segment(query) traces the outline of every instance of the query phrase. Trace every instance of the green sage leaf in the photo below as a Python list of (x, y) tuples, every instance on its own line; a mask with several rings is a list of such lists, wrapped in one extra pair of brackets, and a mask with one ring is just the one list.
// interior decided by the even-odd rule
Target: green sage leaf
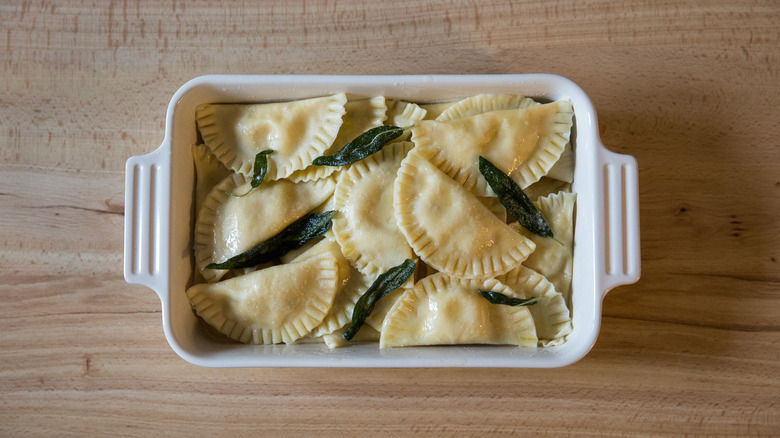
[(401, 135), (406, 128), (394, 126), (377, 126), (361, 134), (353, 140), (340, 149), (334, 155), (316, 157), (312, 162), (313, 165), (341, 166), (351, 164), (369, 156), (381, 150), (387, 143)]
[(343, 337), (348, 341), (352, 339), (362, 326), (366, 319), (374, 308), (379, 299), (401, 286), (413, 274), (417, 262), (407, 258), (403, 263), (390, 269), (379, 276), (367, 290), (358, 300), (354, 308), (350, 326), (343, 332)]
[(337, 213), (336, 209), (320, 214), (308, 214), (299, 219), (274, 236), (254, 247), (221, 263), (213, 263), (206, 265), (204, 269), (236, 269), (256, 266), (263, 263), (269, 262), (285, 254), (290, 251), (301, 247), (308, 241), (325, 233), (332, 225), (332, 217)]
[(242, 197), (247, 195), (253, 191), (256, 188), (260, 186), (267, 172), (267, 156), (275, 151), (269, 149), (260, 152), (256, 154), (253, 169), (253, 177), (250, 182), (251, 188), (246, 193), (239, 195), (232, 193), (229, 195), (236, 197)]
[(554, 237), (551, 229), (542, 215), (515, 181), (499, 169), (488, 160), (481, 156), (479, 158), (479, 170), (495, 193), (499, 201), (512, 216), (514, 216), (521, 225), (533, 233), (545, 237)]
[(493, 304), (497, 304), (513, 306), (526, 306), (535, 304), (539, 301), (537, 297), (532, 297), (525, 299), (517, 298), (513, 298), (501, 293), (492, 291), (479, 290), (479, 294)]
[(275, 151), (269, 149), (260, 152), (256, 155), (254, 164), (253, 169), (253, 177), (250, 185), (254, 188), (258, 187), (262, 182), (267, 172), (267, 156)]

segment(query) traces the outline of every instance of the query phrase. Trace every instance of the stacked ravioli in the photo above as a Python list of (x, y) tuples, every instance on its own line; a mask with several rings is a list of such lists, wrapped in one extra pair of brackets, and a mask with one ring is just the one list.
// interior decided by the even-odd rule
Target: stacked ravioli
[[(573, 112), (569, 100), (542, 103), (516, 95), (479, 95), (450, 102), (414, 103), (382, 96), (370, 98), (341, 94), (288, 102), (253, 104), (206, 104), (198, 108), (196, 118), (202, 144), (192, 146), (196, 170), (194, 253), (197, 268), (194, 283), (186, 293), (196, 313), (214, 329), (239, 342), (260, 344), (324, 342), (331, 347), (349, 345), (341, 335), (350, 322), (357, 300), (382, 273), (408, 259), (417, 260), (417, 270), (404, 285), (380, 299), (353, 341), (378, 341), (380, 347), (455, 344), (501, 344), (534, 347), (561, 344), (572, 330), (570, 308), (575, 195), (571, 191), (574, 164), (570, 140)], [(265, 265), (239, 270), (204, 269), (207, 264), (221, 262), (249, 250), (307, 214), (335, 210), (331, 229), (319, 238)], [(477, 168), (479, 155), (490, 160), (524, 189), (550, 225), (556, 240), (535, 236), (509, 216)], [(310, 164), (315, 157), (333, 154), (363, 132), (383, 124), (408, 128), (403, 135), (368, 157), (346, 166), (317, 166)], [(528, 307), (493, 304), (480, 296), (478, 290), (489, 290), (516, 298), (537, 297), (537, 303)], [(250, 183), (255, 154), (271, 149), (264, 183), (252, 190)]]

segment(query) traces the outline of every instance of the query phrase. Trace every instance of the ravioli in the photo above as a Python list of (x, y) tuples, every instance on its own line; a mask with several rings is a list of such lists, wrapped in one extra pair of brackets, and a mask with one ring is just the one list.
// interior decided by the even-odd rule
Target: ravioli
[(427, 103), (420, 104), (419, 106), (426, 111), (425, 115), (424, 120), (434, 120), (438, 117), (451, 106), (457, 102), (457, 99), (452, 101), (448, 101)]
[(206, 145), (192, 145), (192, 153), (195, 166), (195, 174), (196, 178), (195, 189), (195, 212), (199, 212), (202, 205), (210, 191), (219, 183), (232, 173), (209, 151)]
[(508, 216), (506, 210), (500, 202), (496, 197), (486, 197), (478, 196), (477, 199), (481, 202), (503, 222), (507, 222)]
[(241, 175), (233, 174), (214, 188), (204, 202), (195, 225), (194, 242), (196, 261), (205, 279), (210, 282), (218, 280), (225, 274), (225, 270), (202, 269), (210, 263), (220, 263), (251, 248), (277, 234), (293, 222), (325, 201), (335, 189), (335, 181), (331, 178), (296, 184), (286, 180), (264, 182), (244, 197), (231, 196), (230, 193), (244, 194), (251, 189), (249, 182)]
[(484, 156), (512, 178), (522, 187), (526, 187), (546, 174), (560, 157), (569, 139), (572, 121), (572, 107), (570, 101), (559, 101), (548, 104), (534, 105), (525, 108), (493, 111), (459, 119), (446, 121), (420, 121), (412, 129), (412, 140), (416, 146), (432, 163), (469, 190), (479, 195), (490, 196), (494, 194), (480, 173), (478, 167), (478, 156)]
[(531, 254), (535, 247), (532, 241), (516, 232), (493, 213), (473, 195), (426, 160), (415, 149), (406, 156), (401, 165), (394, 187), (394, 210), (398, 225), (415, 253), (429, 265), (442, 272), (461, 278), (473, 278), (500, 275), (518, 266)]
[[(387, 107), (383, 96), (379, 96), (369, 99), (362, 99), (348, 100), (344, 106), (346, 112), (342, 119), (342, 124), (335, 139), (332, 144), (322, 155), (331, 155), (335, 153), (364, 132), (374, 127), (382, 125), (386, 118)], [(304, 169), (293, 172), (288, 178), (293, 181), (307, 181), (326, 177), (339, 170), (338, 166), (324, 166), (310, 165)]]
[(415, 122), (423, 119), (428, 111), (417, 104), (395, 99), (388, 99), (388, 105), (387, 122), (392, 125), (402, 127), (410, 126)]
[(524, 193), (533, 201), (539, 198), (560, 192), (571, 192), (571, 184), (545, 176), (538, 181), (523, 189)]
[(375, 277), (398, 264), (402, 260), (415, 258), (414, 253), (396, 224), (393, 209), (393, 184), (401, 162), (413, 146), (410, 142), (401, 142), (387, 145), (380, 151), (354, 164), (342, 174), (336, 186), (334, 197), (336, 209), (340, 211), (333, 219), (333, 230), (345, 256), (364, 274)]
[(295, 261), (301, 261), (311, 257), (315, 257), (324, 252), (329, 252), (336, 254), (339, 264), (341, 282), (335, 295), (333, 304), (321, 324), (312, 331), (312, 336), (322, 336), (340, 329), (350, 322), (353, 310), (359, 298), (371, 284), (371, 280), (354, 268), (343, 255), (337, 242), (331, 238), (327, 238), (322, 241), (298, 257)]
[(205, 143), (222, 163), (239, 173), (251, 178), (256, 153), (269, 149), (274, 151), (268, 158), (268, 170), (265, 178), (272, 180), (283, 178), (310, 165), (311, 161), (330, 147), (336, 138), (341, 126), (347, 100), (345, 93), (330, 96), (287, 102), (256, 104), (204, 104), (197, 108), (196, 123)]
[(372, 283), (370, 279), (361, 273), (344, 257), (332, 231), (328, 230), (322, 239), (308, 242), (302, 247), (292, 251), (281, 257), (281, 262), (285, 264), (293, 262), (297, 263), (326, 252), (331, 252), (337, 255), (338, 265), (340, 272), (341, 283), (331, 308), (321, 324), (312, 331), (311, 336), (316, 337), (331, 333), (345, 326), (351, 319), (352, 312), (357, 301)]
[(490, 290), (517, 297), (512, 290), (495, 279), (483, 280), (461, 280), (440, 273), (424, 278), (401, 296), (386, 316), (381, 332), (380, 348), (425, 345), (478, 344), (505, 344), (532, 347), (536, 347), (537, 341), (534, 322), (528, 309), (523, 306), (511, 306), (492, 304), (478, 294), (478, 290)]
[(225, 335), (240, 342), (259, 344), (293, 343), (308, 333), (322, 322), (330, 309), (341, 281), (336, 253), (328, 251), (317, 256), (308, 258), (300, 262), (271, 267), (213, 284), (205, 283), (192, 286), (186, 293), (196, 313), (207, 323)]
[(511, 288), (516, 294), (523, 298), (538, 297), (537, 303), (527, 307), (532, 314), (540, 346), (549, 346), (561, 344), (567, 335), (572, 332), (572, 323), (569, 310), (563, 297), (545, 277), (532, 269), (521, 266), (497, 278), (497, 280)]
[(355, 335), (350, 341), (346, 341), (343, 337), (343, 334), (346, 328), (342, 328), (331, 333), (322, 336), (322, 339), (329, 348), (332, 349), (341, 348), (352, 345), (356, 343), (365, 343), (369, 342), (374, 343), (378, 342), (380, 338), (380, 333), (370, 326), (364, 325)]
[(534, 203), (542, 214), (553, 232), (555, 238), (559, 243), (552, 239), (535, 235), (519, 225), (512, 224), (518, 231), (535, 242), (537, 250), (522, 264), (545, 276), (565, 298), (567, 303), (570, 303), (570, 295), (573, 261), (574, 210), (576, 201), (576, 194), (562, 192), (541, 198)]
[[(422, 120), (426, 115), (427, 111), (416, 104), (400, 100), (388, 100), (388, 115), (386, 124), (405, 128), (414, 125), (417, 121)], [(404, 131), (403, 134), (394, 140), (396, 142), (409, 140), (410, 135), (410, 131)]]
[(572, 183), (574, 175), (574, 154), (570, 141), (565, 146), (564, 150), (558, 160), (546, 174), (549, 177), (563, 182)]
[(365, 325), (370, 326), (379, 331), (381, 331), (385, 319), (388, 313), (397, 301), (414, 283), (408, 283), (408, 288), (400, 287), (390, 292), (379, 300), (370, 314), (365, 321)]
[(530, 106), (540, 104), (535, 101), (526, 97), (515, 95), (481, 94), (463, 99), (447, 107), (435, 120), (440, 121), (454, 120), (472, 116), (492, 111), (525, 108)]

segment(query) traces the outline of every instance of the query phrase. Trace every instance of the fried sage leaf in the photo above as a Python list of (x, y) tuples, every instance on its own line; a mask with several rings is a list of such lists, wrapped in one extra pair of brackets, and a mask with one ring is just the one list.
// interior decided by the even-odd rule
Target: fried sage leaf
[(357, 333), (379, 300), (386, 295), (401, 286), (413, 274), (417, 262), (407, 258), (403, 263), (390, 269), (379, 276), (367, 290), (358, 300), (354, 308), (350, 326), (344, 331), (343, 336), (347, 341), (351, 340)]
[(252, 192), (255, 188), (259, 187), (263, 180), (267, 172), (267, 156), (275, 151), (269, 149), (260, 152), (256, 155), (253, 168), (253, 177), (250, 183), (251, 187), (246, 193), (239, 195), (232, 193), (229, 195), (236, 197), (242, 197), (247, 195)]
[(313, 165), (343, 166), (356, 162), (373, 154), (381, 150), (387, 143), (400, 136), (406, 128), (394, 126), (377, 126), (361, 134), (353, 140), (340, 149), (334, 155), (316, 157), (312, 162)]
[(499, 304), (513, 306), (526, 306), (535, 304), (539, 301), (537, 297), (532, 297), (525, 299), (517, 298), (513, 298), (501, 293), (492, 291), (479, 290), (479, 294), (490, 302), (494, 304)]
[(494, 165), (488, 160), (481, 156), (479, 158), (479, 170), (495, 193), (499, 201), (506, 209), (511, 214), (516, 218), (520, 225), (526, 228), (533, 233), (545, 237), (554, 237), (551, 229), (541, 214), (531, 201), (525, 194), (517, 183)]
[(299, 219), (274, 236), (254, 247), (221, 263), (213, 263), (206, 265), (204, 269), (235, 269), (251, 267), (274, 260), (292, 250), (299, 248), (312, 239), (325, 233), (332, 225), (332, 218), (338, 211), (333, 210), (319, 214), (308, 214)]

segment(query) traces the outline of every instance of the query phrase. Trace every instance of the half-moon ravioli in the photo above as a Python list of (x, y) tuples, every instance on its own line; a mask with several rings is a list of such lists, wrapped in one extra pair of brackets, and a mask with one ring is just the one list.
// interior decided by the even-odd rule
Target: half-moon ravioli
[(330, 310), (319, 326), (312, 330), (312, 336), (322, 336), (333, 332), (343, 327), (350, 321), (354, 307), (360, 297), (371, 284), (370, 280), (351, 265), (343, 255), (340, 247), (333, 237), (329, 236), (308, 250), (297, 257), (294, 261), (299, 262), (318, 255), (324, 252), (335, 254), (338, 261), (341, 281)]
[(322, 340), (324, 341), (328, 348), (333, 349), (340, 348), (360, 343), (370, 342), (375, 343), (379, 341), (380, 337), (380, 333), (372, 327), (365, 324), (355, 335), (350, 341), (346, 341), (343, 337), (344, 330), (346, 332), (346, 327), (337, 330), (330, 334), (322, 335)]
[(404, 127), (409, 126), (422, 119), (426, 116), (427, 111), (417, 104), (400, 100), (390, 99), (388, 103), (387, 123), (395, 126)]
[(549, 346), (561, 344), (572, 330), (572, 322), (569, 310), (562, 295), (555, 288), (544, 276), (533, 270), (524, 266), (520, 266), (496, 279), (509, 287), (522, 298), (538, 297), (537, 303), (527, 306), (533, 317), (540, 346)]
[(503, 222), (507, 222), (508, 217), (507, 212), (505, 208), (496, 197), (482, 196), (476, 197), (492, 212)]
[(441, 121), (453, 120), (493, 111), (500, 110), (525, 108), (534, 105), (538, 105), (538, 103), (532, 99), (526, 97), (515, 95), (481, 94), (463, 99), (451, 105), (435, 119)]
[(381, 331), (380, 348), (426, 345), (461, 344), (506, 344), (533, 347), (537, 346), (537, 340), (534, 322), (528, 309), (522, 306), (494, 305), (478, 294), (478, 290), (489, 290), (516, 297), (512, 290), (495, 279), (481, 280), (461, 280), (440, 273), (425, 278), (403, 294), (387, 314)]
[(196, 262), (206, 280), (212, 282), (220, 279), (227, 271), (221, 270), (203, 269), (208, 263), (220, 263), (251, 248), (277, 234), (293, 222), (325, 201), (335, 189), (335, 180), (328, 178), (302, 183), (293, 183), (287, 180), (265, 181), (246, 196), (237, 197), (230, 194), (244, 194), (251, 189), (250, 183), (241, 174), (233, 174), (215, 187), (206, 199), (195, 224), (194, 243)]
[(325, 233), (323, 238), (316, 243), (309, 242), (299, 249), (291, 251), (280, 258), (283, 263), (297, 263), (311, 257), (317, 256), (324, 252), (331, 252), (337, 255), (340, 276), (342, 280), (330, 310), (319, 326), (314, 329), (310, 335), (314, 337), (321, 336), (331, 333), (345, 326), (351, 319), (353, 309), (359, 298), (371, 284), (371, 280), (361, 273), (344, 257), (331, 229)]
[(423, 109), (427, 111), (423, 120), (435, 120), (439, 116), (451, 106), (457, 102), (457, 100), (452, 100), (454, 101), (450, 101), (427, 103), (418, 104)]
[(574, 155), (571, 142), (567, 142), (563, 151), (560, 157), (550, 169), (547, 173), (546, 176), (565, 182), (572, 183), (574, 175)]
[(559, 158), (570, 136), (573, 112), (571, 101), (557, 101), (549, 104), (533, 105), (525, 108), (493, 111), (459, 119), (446, 121), (419, 121), (412, 129), (412, 140), (420, 151), (436, 166), (465, 187), (480, 195), (494, 195), (478, 168), (478, 156), (484, 156), (512, 178), (522, 187), (526, 187), (546, 174)]
[(334, 299), (333, 305), (321, 324), (313, 330), (312, 334), (316, 336), (321, 336), (332, 333), (346, 326), (351, 320), (354, 308), (357, 302), (362, 295), (370, 286), (372, 282), (369, 278), (353, 267), (351, 264), (347, 263), (347, 274)]
[(570, 303), (570, 292), (573, 263), (574, 210), (576, 201), (576, 194), (563, 192), (539, 198), (534, 203), (542, 214), (553, 232), (555, 238), (559, 243), (552, 239), (535, 235), (516, 223), (511, 225), (518, 231), (535, 242), (537, 250), (533, 252), (523, 264), (545, 276), (565, 298), (567, 303)]
[(346, 93), (329, 96), (288, 102), (257, 104), (203, 104), (196, 109), (196, 122), (204, 141), (220, 161), (237, 172), (251, 177), (256, 153), (269, 149), (274, 151), (268, 158), (267, 179), (273, 180), (287, 177), (297, 170), (303, 169), (332, 145), (338, 134), (345, 113)]
[(402, 161), (394, 187), (394, 210), (398, 225), (415, 253), (429, 265), (442, 272), (461, 278), (488, 277), (502, 274), (520, 265), (535, 248), (533, 242), (515, 231), (502, 221), (471, 193), (443, 173), (414, 150)]
[(341, 281), (336, 253), (325, 252), (317, 256), (295, 263), (274, 266), (217, 283), (204, 283), (193, 286), (186, 292), (192, 307), (203, 320), (230, 338), (246, 343), (262, 344), (293, 343), (319, 325), (330, 309)]
[(202, 205), (209, 192), (219, 183), (231, 173), (210, 151), (205, 145), (192, 145), (192, 153), (195, 166), (196, 179), (195, 190), (195, 213), (199, 212)]
[(562, 181), (545, 176), (538, 181), (523, 189), (524, 193), (533, 201), (541, 197), (560, 192), (571, 192), (571, 184), (564, 181)]
[[(376, 97), (348, 100), (344, 107), (346, 112), (342, 119), (342, 124), (335, 139), (332, 144), (322, 155), (333, 155), (340, 149), (364, 132), (383, 123), (387, 117), (387, 107), (383, 96)], [(324, 166), (310, 165), (306, 168), (294, 172), (288, 178), (293, 181), (305, 181), (322, 178), (328, 176), (340, 168), (336, 166)]]
[(375, 277), (393, 267), (403, 260), (416, 257), (397, 225), (393, 211), (393, 184), (401, 162), (414, 145), (409, 142), (400, 142), (387, 145), (380, 151), (354, 164), (346, 171), (341, 174), (334, 193), (335, 205), (339, 212), (333, 219), (333, 230), (345, 256), (364, 274)]
[[(405, 292), (409, 288), (399, 287), (382, 297), (379, 301), (375, 303), (375, 306), (370, 314), (366, 319), (364, 325), (370, 326), (379, 331), (381, 331), (385, 319), (388, 313), (395, 303)], [(408, 285), (411, 287), (414, 283), (409, 281)]]
[[(399, 100), (392, 99), (388, 101), (388, 115), (386, 124), (405, 128), (413, 125), (418, 121), (423, 119), (426, 115), (427, 111), (417, 104)], [(397, 138), (392, 141), (395, 142), (405, 141), (409, 139), (410, 135), (410, 131), (406, 130)]]

